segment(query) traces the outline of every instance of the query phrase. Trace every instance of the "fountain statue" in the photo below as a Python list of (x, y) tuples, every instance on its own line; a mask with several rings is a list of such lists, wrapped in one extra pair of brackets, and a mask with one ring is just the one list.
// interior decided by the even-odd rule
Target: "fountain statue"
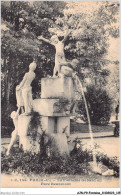
[(77, 59), (73, 59), (71, 62), (67, 62), (63, 63), (60, 64), (61, 70), (60, 76), (63, 78), (64, 76), (68, 76), (72, 78), (74, 87), (75, 99), (74, 97), (73, 103), (71, 107), (71, 112), (74, 116), (76, 114), (76, 110), (78, 103), (80, 100), (82, 93), (81, 95), (81, 90), (79, 86), (79, 82), (80, 82), (77, 78), (77, 74), (76, 69), (79, 64), (79, 61)]
[[(17, 107), (18, 107), (17, 111), (13, 111), (11, 114), (11, 119), (12, 117), (15, 128), (11, 135), (11, 140), (9, 145), (8, 148), (6, 155), (9, 155), (11, 149), (14, 144), (17, 140), (18, 134), (19, 136), (18, 131), (19, 127), (18, 124), (18, 120), (19, 116), (24, 115), (30, 115), (30, 114), (32, 110), (32, 102), (33, 104), (32, 95), (32, 89), (31, 84), (35, 76), (34, 70), (36, 69), (36, 64), (37, 63), (33, 62), (29, 65), (29, 72), (25, 74), (24, 78), (23, 79), (20, 84), (16, 87), (16, 93)], [(25, 110), (26, 111), (22, 114), (20, 114), (23, 110), (23, 106)]]
[(54, 46), (56, 50), (55, 57), (55, 65), (54, 69), (53, 74), (54, 77), (58, 75), (59, 75), (60, 71), (60, 64), (62, 63), (66, 63), (65, 55), (64, 50), (64, 44), (67, 38), (71, 32), (72, 31), (68, 31), (64, 37), (60, 36), (53, 35), (50, 40), (43, 38), (45, 37), (40, 36), (37, 38), (44, 41)]
[(29, 65), (29, 72), (25, 74), (23, 79), (20, 84), (16, 87), (16, 93), (17, 105), (18, 107), (22, 107), (24, 106), (25, 111), (24, 115), (30, 114), (32, 109), (32, 89), (31, 84), (35, 77), (35, 75), (34, 71), (36, 68), (36, 64), (37, 63), (33, 62)]

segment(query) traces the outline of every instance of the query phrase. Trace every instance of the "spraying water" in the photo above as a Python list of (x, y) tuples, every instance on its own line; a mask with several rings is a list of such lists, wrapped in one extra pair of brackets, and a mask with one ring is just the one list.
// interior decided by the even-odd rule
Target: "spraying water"
[(83, 98), (84, 102), (87, 115), (88, 122), (89, 128), (89, 132), (91, 140), (92, 152), (93, 158), (93, 162), (91, 163), (92, 171), (99, 174), (107, 176), (105, 175), (111, 175), (113, 174), (113, 170), (111, 170), (107, 168), (107, 171), (103, 172), (102, 171), (102, 164), (97, 164), (96, 159), (96, 154), (94, 148), (94, 142), (92, 129), (91, 124), (89, 113), (87, 103), (84, 92), (82, 84), (79, 78), (75, 72), (73, 75), (73, 79), (75, 87), (79, 93), (82, 93)]
[[(89, 113), (87, 103), (84, 92), (83, 87), (79, 78), (75, 73), (73, 77), (76, 83), (74, 84), (79, 87), (83, 97), (84, 102), (87, 115), (88, 122), (89, 128), (89, 132), (91, 140), (91, 145), (93, 149), (94, 147), (94, 142), (92, 129), (91, 124)], [(92, 148), (93, 161), (96, 165), (96, 156), (94, 151)]]

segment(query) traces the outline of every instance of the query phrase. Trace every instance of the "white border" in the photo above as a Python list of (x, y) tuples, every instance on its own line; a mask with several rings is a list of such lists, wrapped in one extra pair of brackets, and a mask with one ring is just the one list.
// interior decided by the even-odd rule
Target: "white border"
[[(111, 192), (114, 192), (116, 194), (121, 194), (120, 189), (121, 188), (1, 188), (1, 184), (0, 186), (1, 192), (0, 194), (7, 195), (7, 194), (22, 195), (24, 194), (29, 195), (43, 195), (56, 194), (61, 195), (65, 194), (69, 195), (76, 194), (79, 192), (81, 192), (84, 194), (98, 194), (100, 191), (100, 194), (107, 192), (107, 194), (111, 194)], [(120, 19), (121, 17), (121, 4), (119, 0), (98, 0), (101, 1), (119, 2), (120, 4)], [(0, 13), (0, 27), (1, 25), (1, 11)], [(121, 49), (120, 51), (120, 63), (121, 61)], [(120, 85), (121, 83), (121, 72), (120, 74)], [(120, 103), (121, 101), (121, 90), (120, 92)], [(73, 0), (76, 1), (86, 1), (84, 0)], [(99, 1), (97, 0), (86, 0), (89, 1)], [(49, 1), (59, 1), (57, 0), (47, 0)], [(0, 86), (0, 93), (1, 95), (1, 84)], [(1, 47), (0, 49), (0, 57), (1, 55)], [(120, 38), (121, 36), (121, 29), (120, 31)], [(120, 151), (120, 158), (121, 156), (121, 149)], [(0, 158), (1, 160), (1, 151), (0, 153)], [(74, 1), (72, 0), (65, 0), (68, 1)], [(1, 107), (1, 101), (0, 102), (0, 109)], [(0, 178), (0, 185), (1, 183), (1, 177)], [(1, 38), (1, 30), (0, 32), (0, 36)], [(120, 40), (120, 46), (121, 44), (121, 38)], [(1, 136), (1, 130), (0, 132), (0, 138)], [(121, 142), (121, 136), (120, 138), (120, 144)], [(121, 174), (121, 168), (120, 170), (120, 176)], [(121, 183), (121, 177), (120, 179), (120, 185)], [(0, 5), (0, 11), (1, 9), (1, 4)], [(120, 22), (120, 27), (121, 25), (121, 20)], [(0, 72), (1, 70), (1, 65), (0, 67)], [(120, 130), (121, 128), (121, 123), (120, 125)], [(1, 138), (0, 140), (0, 145), (1, 143)], [(0, 43), (1, 43), (1, 39), (0, 38)], [(1, 100), (1, 96), (0, 95), (0, 100)], [(1, 165), (1, 161), (0, 160), (0, 165)], [(1, 173), (1, 169), (0, 168), (0, 173)], [(18, 0), (14, 0), (12, 1), (16, 1)], [(120, 118), (121, 120), (121, 116), (120, 114)], [(25, 0), (27, 1), (29, 1), (30, 0)], [(23, 1), (25, 1), (24, 0), (20, 0)], [(45, 1), (47, 1), (46, 0), (42, 0)], [(6, 1), (8, 0), (3, 0)], [(35, 0), (38, 1), (40, 0)], [(64, 0), (59, 0), (62, 1)], [(120, 112), (121, 114), (121, 109)], [(1, 124), (1, 119), (0, 122)], [(0, 81), (1, 83), (1, 79)], [(120, 159), (121, 161), (121, 158)], [(120, 163), (121, 165), (121, 162)], [(1, 2), (1, 0), (0, 1)], [(0, 175), (1, 176), (1, 174)]]

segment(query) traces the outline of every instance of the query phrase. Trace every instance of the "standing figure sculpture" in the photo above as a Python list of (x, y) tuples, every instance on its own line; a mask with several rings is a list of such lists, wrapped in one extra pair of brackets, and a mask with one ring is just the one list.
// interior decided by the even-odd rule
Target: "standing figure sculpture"
[(19, 107), (24, 106), (25, 112), (24, 114), (26, 115), (31, 113), (32, 107), (32, 89), (31, 84), (35, 77), (35, 75), (34, 71), (36, 68), (36, 64), (37, 63), (33, 62), (29, 65), (29, 72), (25, 74), (23, 79), (21, 83), (16, 87), (16, 92), (17, 106)]
[(50, 40), (46, 39), (41, 36), (38, 37), (38, 39), (42, 40), (54, 46), (56, 50), (55, 57), (55, 65), (53, 73), (53, 76), (55, 76), (59, 75), (60, 71), (60, 64), (66, 62), (64, 50), (64, 45), (65, 41), (71, 32), (70, 30), (64, 37), (64, 38), (61, 36), (59, 36), (53, 35)]

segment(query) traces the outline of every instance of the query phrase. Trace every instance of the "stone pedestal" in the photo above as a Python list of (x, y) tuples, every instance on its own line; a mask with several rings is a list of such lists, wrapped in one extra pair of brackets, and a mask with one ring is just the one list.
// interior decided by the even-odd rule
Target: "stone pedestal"
[(64, 130), (66, 134), (67, 133), (69, 136), (70, 134), (70, 117), (58, 117), (57, 124), (57, 133), (63, 133)]
[(25, 136), (21, 137), (20, 135), (19, 143), (20, 141), (20, 146), (22, 146), (22, 147), (25, 152), (38, 153), (40, 151), (40, 147), (39, 143), (37, 139), (35, 140), (30, 136)]
[(45, 132), (50, 134), (53, 133), (63, 133), (65, 130), (65, 134), (66, 132), (69, 136), (70, 134), (70, 117), (50, 117), (42, 116), (41, 121), (42, 126), (43, 130), (47, 131)]
[(30, 115), (19, 115), (18, 120), (18, 130), (19, 142), (19, 146), (23, 148), (24, 151), (26, 151), (34, 153), (38, 153), (40, 151), (39, 138), (38, 136), (37, 138), (37, 135), (42, 133), (41, 128), (38, 121), (38, 124), (35, 123), (35, 121), (39, 119), (38, 118), (36, 119), (36, 116)]
[(58, 153), (63, 156), (65, 155), (69, 155), (69, 150), (67, 140), (66, 135), (62, 133), (59, 133), (55, 134), (51, 134), (51, 138), (53, 138), (53, 142), (50, 149), (53, 150), (51, 151), (58, 155)]
[[(70, 110), (72, 106), (75, 94), (74, 93), (74, 89), (73, 82), (71, 77), (64, 77), (62, 78), (45, 78), (40, 81), (42, 81), (41, 86), (41, 99), (37, 99), (33, 100), (33, 109), (34, 113), (39, 113), (37, 114), (41, 117), (39, 118), (35, 118), (38, 116), (30, 115), (32, 116), (21, 115), (19, 116), (18, 121), (18, 134), (20, 138), (20, 146), (21, 144), (24, 150), (25, 151), (29, 151), (37, 153), (40, 151), (40, 145), (38, 140), (39, 138), (36, 133), (38, 132), (40, 134), (44, 131), (45, 131), (47, 135), (46, 136), (52, 137), (54, 141), (51, 148), (54, 152), (54, 144), (61, 155), (67, 154), (68, 155), (69, 153), (67, 141), (67, 135), (70, 135)], [(40, 120), (37, 126), (36, 126), (35, 122), (39, 120)]]
[(29, 133), (29, 127), (32, 116), (30, 114), (29, 116), (23, 115), (19, 115), (18, 120), (18, 135), (21, 137), (27, 136)]
[(69, 100), (72, 100), (74, 97), (74, 87), (73, 82), (71, 77), (64, 77), (64, 78), (59, 77), (57, 78), (45, 78), (41, 79), (41, 96), (42, 100), (44, 98), (49, 99), (47, 98), (51, 99), (60, 98), (58, 99), (62, 98), (65, 98)]
[(66, 99), (37, 99), (33, 100), (33, 110), (43, 116), (70, 116), (70, 109), (73, 103), (73, 101), (70, 101)]
[(52, 117), (42, 116), (41, 121), (42, 129), (45, 131), (47, 131), (45, 132), (50, 134), (55, 132), (54, 127), (55, 129), (55, 124), (54, 117)]
[(74, 88), (73, 81), (71, 77), (58, 77), (56, 78), (43, 78), (41, 81), (41, 99), (35, 99), (33, 102), (33, 109), (34, 111), (39, 113), (42, 117), (41, 121), (43, 130), (46, 130), (47, 133), (61, 133), (65, 130), (63, 129), (67, 130), (65, 131), (69, 136), (70, 132), (70, 110), (73, 104), (73, 101), (75, 97), (75, 93)]

